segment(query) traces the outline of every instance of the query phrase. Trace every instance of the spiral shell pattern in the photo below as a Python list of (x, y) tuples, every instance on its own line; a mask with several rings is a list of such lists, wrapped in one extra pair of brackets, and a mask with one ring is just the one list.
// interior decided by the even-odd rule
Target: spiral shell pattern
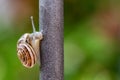
[(36, 61), (36, 54), (30, 40), (32, 40), (30, 38), (30, 34), (25, 34), (18, 40), (17, 47), (17, 53), (18, 57), (23, 65), (28, 68), (31, 68), (35, 65)]

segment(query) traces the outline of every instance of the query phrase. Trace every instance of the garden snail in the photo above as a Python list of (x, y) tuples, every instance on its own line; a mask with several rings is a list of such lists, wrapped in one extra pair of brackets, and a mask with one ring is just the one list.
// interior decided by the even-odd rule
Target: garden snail
[(23, 65), (24, 66), (28, 68), (32, 68), (40, 58), (39, 48), (39, 44), (40, 42), (43, 38), (42, 32), (36, 32), (34, 25), (33, 18), (31, 15), (32, 26), (33, 28), (33, 33), (29, 34), (31, 33), (26, 33), (18, 40), (17, 45), (17, 53), (18, 57)]

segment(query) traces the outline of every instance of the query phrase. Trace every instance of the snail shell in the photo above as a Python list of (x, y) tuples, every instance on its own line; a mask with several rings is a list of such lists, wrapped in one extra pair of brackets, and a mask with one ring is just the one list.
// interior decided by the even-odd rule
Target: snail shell
[(40, 40), (42, 40), (43, 37), (41, 32), (37, 32), (33, 33), (30, 34), (28, 33), (25, 34), (18, 40), (17, 45), (17, 53), (18, 57), (23, 65), (24, 66), (28, 68), (32, 68), (36, 63), (38, 60), (39, 59), (40, 60), (39, 46)]

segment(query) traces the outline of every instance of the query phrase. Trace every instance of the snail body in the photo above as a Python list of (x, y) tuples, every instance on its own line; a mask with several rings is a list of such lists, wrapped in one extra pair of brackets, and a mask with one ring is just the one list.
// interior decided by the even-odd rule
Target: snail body
[(40, 60), (40, 52), (39, 54), (40, 50), (40, 48), (39, 50), (40, 46), (39, 48), (40, 42), (43, 38), (42, 32), (36, 32), (34, 29), (34, 32), (30, 34), (31, 33), (26, 33), (20, 37), (20, 38), (17, 43), (17, 54), (20, 61), (23, 65), (24, 66), (28, 68), (32, 68), (37, 62), (38, 61)]

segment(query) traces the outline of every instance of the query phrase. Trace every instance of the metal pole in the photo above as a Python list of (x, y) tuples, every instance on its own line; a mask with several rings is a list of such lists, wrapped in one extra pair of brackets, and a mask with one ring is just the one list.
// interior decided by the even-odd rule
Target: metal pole
[(64, 43), (63, 28), (63, 0), (39, 0), (39, 25), (41, 26), (39, 26), (43, 32), (43, 37), (44, 37), (42, 42), (41, 43), (41, 59), (40, 76), (40, 80), (64, 80), (64, 56), (63, 52), (64, 54), (63, 48), (64, 44), (62, 43)]

